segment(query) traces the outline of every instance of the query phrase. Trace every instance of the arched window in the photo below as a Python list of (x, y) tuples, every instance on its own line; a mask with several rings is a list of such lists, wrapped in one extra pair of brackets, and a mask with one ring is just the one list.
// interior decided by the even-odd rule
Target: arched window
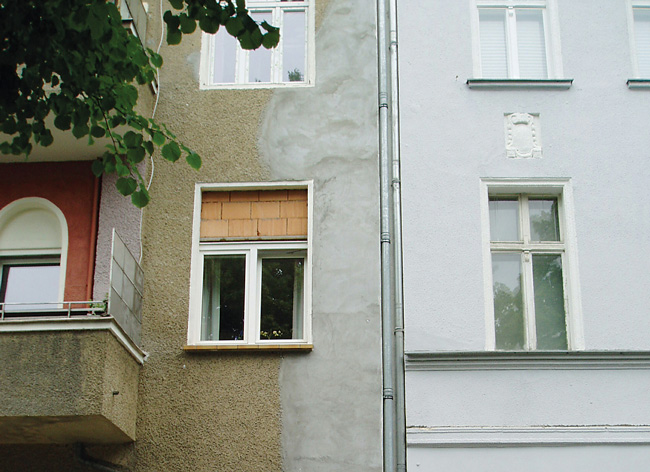
[(29, 311), (34, 310), (45, 311), (59, 307), (58, 303), (63, 301), (65, 285), (65, 273), (67, 256), (68, 238), (67, 224), (63, 213), (52, 203), (46, 199), (33, 197), (17, 200), (8, 205), (0, 211), (0, 303), (3, 303), (5, 312)]

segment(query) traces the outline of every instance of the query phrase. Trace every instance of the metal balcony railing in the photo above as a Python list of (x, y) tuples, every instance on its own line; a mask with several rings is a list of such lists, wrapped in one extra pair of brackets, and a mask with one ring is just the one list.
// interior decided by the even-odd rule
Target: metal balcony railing
[(124, 332), (136, 345), (140, 345), (141, 317), (143, 295), (144, 275), (140, 266), (117, 233), (113, 229), (113, 238), (110, 271), (110, 287), (107, 300), (91, 301), (71, 301), (0, 303), (0, 322), (13, 321), (27, 319), (59, 319), (64, 318), (75, 319), (92, 317), (99, 318), (112, 317), (118, 325)]

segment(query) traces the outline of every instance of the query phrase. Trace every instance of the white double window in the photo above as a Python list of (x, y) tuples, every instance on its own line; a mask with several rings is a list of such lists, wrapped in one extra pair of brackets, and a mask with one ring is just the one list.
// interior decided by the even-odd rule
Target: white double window
[(475, 18), (475, 74), (479, 77), (487, 79), (543, 79), (556, 78), (562, 75), (558, 49), (559, 45), (557, 29), (554, 25), (552, 10), (552, 0), (521, 0), (517, 1), (505, 0), (501, 1), (475, 0), (476, 5)]
[(196, 200), (188, 340), (189, 346), (212, 346), (224, 348), (267, 347), (291, 347), (302, 348), (311, 346), (311, 262), (309, 247), (309, 184), (292, 184), (284, 187), (235, 189), (231, 186), (215, 188), (208, 185), (198, 185)]
[(246, 5), (252, 18), (260, 24), (264, 21), (280, 29), (280, 42), (276, 48), (268, 49), (262, 47), (252, 51), (242, 49), (237, 40), (228, 34), (223, 26), (217, 33), (212, 35), (204, 33), (202, 46), (201, 83), (202, 88), (216, 88), (241, 85), (252, 86), (304, 85), (313, 83), (314, 61), (313, 53), (314, 27), (312, 0), (248, 0)]
[(575, 277), (568, 238), (565, 198), (561, 186), (538, 186), (532, 189), (509, 187), (488, 187), (489, 240), (490, 292), (491, 305), (490, 309), (494, 336), (493, 347), (500, 350), (563, 350), (579, 348), (579, 330), (576, 326), (577, 289), (570, 283)]
[(200, 342), (210, 341), (255, 344), (262, 342), (306, 342), (304, 325), (305, 311), (306, 243), (259, 243), (237, 245), (201, 244), (201, 258), (203, 279), (201, 289)]
[(650, 0), (631, 0), (631, 30), (632, 28), (631, 40), (634, 75), (639, 78), (650, 78)]

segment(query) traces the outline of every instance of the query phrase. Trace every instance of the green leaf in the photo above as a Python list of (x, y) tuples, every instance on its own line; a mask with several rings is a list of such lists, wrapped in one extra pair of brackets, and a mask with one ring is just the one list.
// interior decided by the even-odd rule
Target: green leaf
[(162, 146), (165, 142), (166, 138), (165, 138), (164, 134), (158, 131), (155, 131), (152, 137), (153, 143), (157, 146)]
[(119, 158), (116, 162), (116, 169), (118, 176), (122, 177), (126, 177), (130, 175), (130, 170), (127, 166), (122, 163), (120, 159)]
[(127, 131), (124, 135), (123, 139), (125, 144), (128, 148), (132, 148), (138, 146), (142, 143), (143, 139), (142, 135), (136, 133), (132, 131)]
[(149, 195), (146, 189), (141, 186), (139, 191), (136, 192), (131, 195), (132, 202), (136, 207), (141, 208), (145, 207), (149, 203), (150, 199)]
[(71, 123), (71, 117), (66, 115), (58, 115), (54, 120), (54, 124), (56, 128), (62, 130), (66, 130), (70, 129)]
[(135, 164), (139, 163), (144, 159), (145, 155), (145, 148), (143, 147), (134, 147), (136, 148), (132, 148), (128, 149), (126, 156), (129, 161)]
[(89, 130), (88, 126), (84, 123), (83, 123), (76, 126), (72, 128), (72, 134), (78, 139), (87, 135), (88, 135), (89, 131)]
[(262, 41), (262, 45), (267, 49), (273, 48), (277, 46), (280, 38), (279, 29), (276, 29), (265, 34), (264, 35)]
[(180, 20), (180, 27), (183, 34), (190, 34), (194, 32), (196, 28), (196, 21), (193, 19), (188, 17), (188, 14), (182, 13), (179, 18)]
[(42, 146), (46, 147), (52, 144), (54, 139), (51, 133), (48, 129), (45, 129), (40, 135), (40, 140), (39, 144)]
[(176, 30), (168, 29), (167, 36), (167, 43), (170, 45), (176, 45), (180, 43), (182, 38), (182, 33), (178, 30)]
[(91, 169), (94, 175), (99, 178), (103, 174), (104, 170), (104, 165), (102, 161), (100, 160), (94, 160), (91, 166)]
[(220, 25), (218, 18), (206, 15), (199, 18), (199, 26), (201, 30), (205, 32), (210, 34), (214, 34), (218, 32)]
[(98, 138), (100, 138), (106, 135), (105, 129), (99, 126), (93, 126), (90, 131), (90, 133), (93, 137)]
[(182, 10), (184, 6), (184, 4), (183, 0), (169, 0), (169, 2), (174, 9), (178, 10)]
[(244, 27), (241, 19), (237, 17), (229, 19), (226, 23), (226, 28), (228, 32), (231, 36), (236, 37), (244, 31)]
[(177, 30), (179, 29), (180, 23), (179, 17), (173, 14), (171, 11), (168, 10), (164, 13), (163, 18), (164, 20), (167, 25), (168, 29)]
[(180, 158), (181, 154), (178, 144), (172, 141), (171, 143), (165, 144), (162, 148), (162, 156), (166, 159), (172, 162), (176, 162)]
[(200, 169), (202, 163), (199, 155), (195, 153), (191, 153), (186, 156), (186, 160), (189, 165), (193, 168), (197, 170)]
[(152, 141), (145, 141), (143, 144), (143, 146), (146, 151), (149, 155), (152, 155), (154, 151), (154, 146)]
[(134, 193), (137, 187), (137, 184), (134, 178), (128, 177), (121, 177), (116, 182), (116, 188), (122, 195), (126, 196), (130, 195)]
[(153, 66), (157, 68), (158, 68), (162, 67), (163, 63), (163, 59), (161, 58), (163, 57), (156, 53), (151, 52), (153, 53), (150, 54), (150, 59)]

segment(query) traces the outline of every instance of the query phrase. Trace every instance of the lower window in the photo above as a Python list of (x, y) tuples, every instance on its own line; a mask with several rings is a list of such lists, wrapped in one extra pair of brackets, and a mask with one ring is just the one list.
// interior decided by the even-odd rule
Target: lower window
[(17, 312), (30, 310), (45, 310), (57, 308), (56, 302), (59, 296), (59, 288), (60, 266), (58, 258), (54, 259), (36, 259), (26, 258), (22, 259), (0, 260), (1, 275), (0, 292), (0, 300), (4, 305), (4, 312)]
[(305, 281), (306, 248), (296, 245), (292, 248), (278, 248), (276, 243), (273, 248), (259, 244), (230, 249), (226, 246), (208, 245), (202, 249), (203, 259), (203, 277), (201, 301), (200, 341), (210, 341), (256, 343), (268, 341), (305, 341), (304, 323), (305, 313), (304, 291)]
[(188, 328), (188, 345), (228, 349), (263, 348), (272, 349), (311, 349), (311, 261), (309, 231), (310, 182), (250, 184), (198, 184), (196, 190), (193, 242), (192, 271)]
[(516, 182), (505, 181), (486, 185), (487, 201), (486, 221), (489, 225), (489, 264), (491, 276), (488, 311), (494, 327), (494, 339), (488, 338), (488, 347), (500, 350), (556, 350), (579, 349), (582, 344), (578, 319), (579, 313), (578, 291), (575, 280), (577, 273), (573, 251), (574, 229), (568, 230), (568, 222), (564, 191), (569, 189), (567, 182)]

